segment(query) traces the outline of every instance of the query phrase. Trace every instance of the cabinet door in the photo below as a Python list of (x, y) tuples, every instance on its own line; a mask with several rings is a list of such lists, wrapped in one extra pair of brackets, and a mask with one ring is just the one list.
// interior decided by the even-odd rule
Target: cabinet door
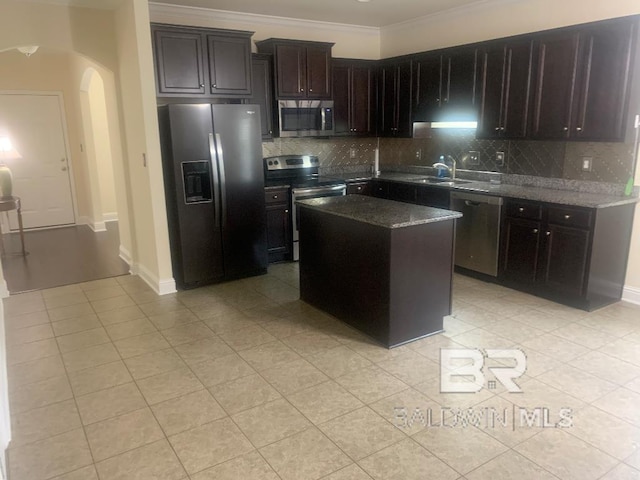
[(628, 96), (632, 40), (635, 33), (635, 23), (625, 20), (595, 26), (582, 33), (580, 37), (580, 61), (578, 69), (574, 121), (572, 125), (572, 136), (592, 140), (619, 141), (623, 139), (623, 127), (625, 108)]
[(205, 70), (203, 64), (203, 36), (199, 33), (168, 29), (154, 28), (154, 44), (157, 78), (157, 92), (160, 97), (164, 94), (205, 94)]
[(397, 115), (397, 110), (399, 101), (398, 96), (399, 67), (395, 65), (383, 65), (380, 70), (380, 104), (379, 109), (380, 129), (382, 136), (396, 136), (398, 122)]
[(454, 119), (459, 118), (466, 120), (475, 117), (476, 104), (475, 99), (476, 74), (477, 58), (477, 49), (456, 50), (449, 55), (443, 56), (442, 69), (443, 72), (442, 77), (443, 105), (447, 107), (447, 115)]
[(249, 38), (240, 38), (215, 35), (207, 35), (208, 54), (210, 78), (210, 94), (215, 95), (251, 95), (251, 51)]
[(277, 96), (280, 98), (306, 98), (306, 70), (305, 49), (303, 46), (286, 44), (288, 45), (276, 45), (275, 49), (276, 53)]
[(438, 208), (449, 209), (450, 201), (450, 197), (449, 190), (443, 188), (431, 187), (417, 187), (417, 193), (416, 204)]
[(309, 46), (306, 49), (306, 72), (307, 94), (307, 98), (327, 99), (331, 99), (331, 52), (330, 48)]
[(537, 222), (507, 217), (504, 221), (504, 230), (502, 264), (501, 277), (508, 280), (513, 281), (526, 286), (531, 286), (535, 283), (538, 267), (538, 261), (540, 249), (540, 222)]
[(479, 120), (476, 134), (480, 138), (496, 138), (501, 136), (503, 106), (504, 102), (506, 59), (506, 47), (503, 45), (497, 45), (486, 49), (481, 54), (482, 81), (481, 86), (481, 98)]
[(389, 199), (392, 200), (408, 203), (416, 203), (417, 193), (417, 187), (413, 185), (404, 184), (400, 183), (389, 183)]
[(333, 67), (332, 73), (334, 108), (334, 129), (335, 135), (348, 135), (352, 133), (351, 118), (351, 84), (350, 80), (351, 74), (351, 67), (337, 62)]
[(413, 132), (412, 117), (412, 65), (411, 61), (405, 61), (398, 64), (397, 101), (397, 120), (395, 136), (410, 138)]
[(282, 255), (287, 255), (290, 251), (290, 220), (291, 222), (290, 212), (286, 204), (277, 204), (275, 205), (267, 205), (266, 209), (267, 221), (267, 246), (269, 255), (272, 260), (274, 256), (278, 259), (284, 259)]
[(252, 97), (248, 99), (248, 103), (254, 103), (260, 105), (261, 119), (261, 133), (264, 140), (273, 138), (273, 99), (271, 75), (271, 63), (270, 56), (262, 55), (255, 55), (252, 60)]
[(550, 35), (538, 41), (538, 69), (534, 110), (534, 117), (532, 134), (534, 138), (547, 139), (560, 139), (569, 137), (571, 126), (571, 115), (578, 47), (578, 34), (574, 32), (565, 32)]
[(585, 284), (589, 238), (589, 231), (557, 225), (549, 224), (545, 232), (546, 244), (542, 274), (539, 279), (543, 286), (556, 293), (564, 293), (569, 295), (582, 296)]
[[(372, 109), (373, 93), (372, 69), (367, 66), (353, 66), (351, 69), (351, 88), (350, 92), (351, 102), (351, 127), (354, 133), (360, 135), (365, 135), (373, 133)], [(334, 92), (334, 103), (336, 97)]]
[(506, 47), (504, 88), (504, 97), (501, 128), (501, 133), (504, 137), (516, 139), (527, 137), (531, 97), (533, 41), (524, 41), (508, 43)]
[(415, 62), (414, 68), (415, 72), (414, 107), (414, 121), (432, 121), (437, 120), (437, 116), (441, 103), (441, 55), (431, 55), (418, 58)]
[(371, 196), (379, 198), (389, 199), (389, 183), (381, 181), (375, 181), (375, 180), (371, 182)]

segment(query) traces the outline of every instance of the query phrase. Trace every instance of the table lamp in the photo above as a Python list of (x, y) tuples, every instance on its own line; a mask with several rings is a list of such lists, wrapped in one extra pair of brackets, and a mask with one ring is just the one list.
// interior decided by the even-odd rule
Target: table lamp
[(5, 136), (0, 138), (0, 191), (3, 197), (12, 197), (12, 174), (10, 169), (6, 164), (7, 161), (23, 158), (20, 154), (13, 146), (9, 138)]

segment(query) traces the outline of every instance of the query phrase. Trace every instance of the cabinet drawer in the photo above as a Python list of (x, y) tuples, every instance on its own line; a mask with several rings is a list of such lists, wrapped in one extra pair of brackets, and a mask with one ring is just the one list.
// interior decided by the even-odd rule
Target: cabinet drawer
[(507, 203), (506, 214), (510, 217), (531, 219), (534, 220), (540, 220), (542, 217), (542, 206), (530, 203), (514, 201), (510, 201)]
[(548, 222), (551, 224), (565, 225), (567, 226), (589, 228), (591, 220), (591, 212), (587, 210), (575, 209), (567, 207), (549, 207), (548, 212)]
[(370, 195), (370, 182), (355, 182), (353, 183), (347, 183), (347, 194), (353, 194)]
[(279, 189), (277, 190), (265, 190), (265, 203), (269, 205), (270, 204), (284, 204), (288, 203), (288, 189)]

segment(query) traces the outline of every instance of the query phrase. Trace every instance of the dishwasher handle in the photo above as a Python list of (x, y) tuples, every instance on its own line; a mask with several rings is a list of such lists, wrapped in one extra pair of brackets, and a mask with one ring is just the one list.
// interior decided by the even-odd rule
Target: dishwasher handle
[[(466, 206), (475, 207), (481, 206), (484, 203), (482, 202), (478, 202), (469, 200), (465, 200), (464, 202)], [(485, 202), (484, 204), (486, 204)]]

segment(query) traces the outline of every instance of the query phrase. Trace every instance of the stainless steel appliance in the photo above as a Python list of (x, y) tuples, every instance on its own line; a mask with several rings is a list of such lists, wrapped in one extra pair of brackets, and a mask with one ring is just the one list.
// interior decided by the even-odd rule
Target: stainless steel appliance
[(330, 136), (334, 134), (334, 130), (333, 101), (307, 100), (278, 100), (278, 115), (279, 121), (280, 137), (303, 137)]
[(174, 277), (180, 288), (189, 288), (226, 279), (266, 273), (267, 260), (264, 183), (259, 106), (250, 105), (172, 104), (159, 107), (159, 121), (168, 219)]
[(450, 193), (450, 209), (458, 211), (463, 213), (463, 217), (456, 220), (455, 265), (495, 277), (498, 273), (498, 253), (500, 234), (500, 222), (503, 199), (499, 197), (488, 196), (455, 191)]
[(319, 160), (317, 156), (303, 155), (283, 155), (285, 156), (268, 157), (264, 159), (265, 176), (267, 185), (289, 185), (291, 198), (291, 217), (293, 248), (293, 260), (297, 261), (299, 257), (299, 209), (295, 202), (299, 200), (332, 196), (341, 196), (346, 194), (346, 183), (342, 180), (318, 175), (319, 165)]

